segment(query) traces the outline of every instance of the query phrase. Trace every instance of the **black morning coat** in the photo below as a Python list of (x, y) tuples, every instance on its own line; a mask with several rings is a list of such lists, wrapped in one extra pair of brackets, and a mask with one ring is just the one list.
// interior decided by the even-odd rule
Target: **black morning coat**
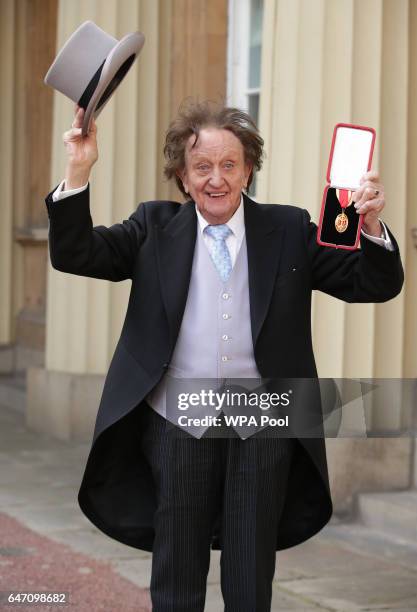
[[(185, 308), (196, 239), (197, 219), (194, 202), (153, 201), (141, 203), (128, 219), (109, 227), (93, 225), (90, 213), (88, 189), (54, 204), (51, 192), (46, 198), (49, 221), (49, 247), (52, 266), (62, 272), (112, 281), (131, 280), (131, 290), (124, 324), (107, 373), (96, 420), (92, 443), (78, 496), (79, 505), (89, 520), (110, 537), (136, 548), (152, 551), (154, 537), (153, 522), (156, 500), (151, 471), (139, 448), (141, 403), (165, 373), (175, 346)], [(316, 241), (317, 227), (306, 210), (292, 205), (258, 204), (244, 194), (244, 213), (248, 260), (251, 325), (255, 360), (261, 377), (317, 378), (311, 332), (311, 298), (313, 288), (347, 302), (382, 302), (392, 299), (401, 291), (404, 275), (398, 245), (393, 235), (388, 231), (395, 248), (392, 252), (362, 236), (361, 248), (353, 251), (319, 246)], [(329, 483), (324, 436), (298, 438), (290, 475), (285, 505), (279, 523), (276, 551), (304, 542), (325, 526), (333, 512)], [(212, 549), (222, 549), (219, 518), (213, 533)]]

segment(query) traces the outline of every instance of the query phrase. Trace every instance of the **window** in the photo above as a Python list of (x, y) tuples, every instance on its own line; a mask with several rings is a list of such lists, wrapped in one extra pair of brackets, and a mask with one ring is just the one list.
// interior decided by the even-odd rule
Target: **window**
[[(263, 7), (263, 0), (229, 0), (228, 54), (227, 89), (228, 104), (239, 107), (248, 112), (257, 124), (259, 119), (260, 82), (261, 66)], [(250, 194), (254, 195), (256, 188), (254, 180), (250, 189)]]

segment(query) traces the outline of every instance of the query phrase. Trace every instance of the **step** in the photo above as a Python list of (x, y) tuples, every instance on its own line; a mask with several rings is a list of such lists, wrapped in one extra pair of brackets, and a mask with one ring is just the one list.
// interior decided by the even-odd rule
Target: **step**
[(361, 493), (357, 497), (358, 521), (365, 526), (393, 537), (407, 541), (417, 546), (417, 490), (405, 490), (405, 491)]
[(401, 538), (395, 537), (389, 534), (365, 526), (357, 522), (347, 522), (336, 525), (330, 523), (320, 532), (319, 537), (336, 543), (356, 552), (382, 559), (391, 560), (409, 570), (417, 571), (417, 543)]

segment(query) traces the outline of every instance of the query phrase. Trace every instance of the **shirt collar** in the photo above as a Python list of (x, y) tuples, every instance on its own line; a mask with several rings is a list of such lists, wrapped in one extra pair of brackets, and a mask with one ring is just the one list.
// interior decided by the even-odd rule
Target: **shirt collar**
[[(241, 196), (240, 203), (237, 209), (233, 215), (226, 224), (230, 228), (238, 241), (243, 237), (245, 231), (244, 218), (243, 193)], [(196, 205), (195, 208), (198, 220), (200, 230), (201, 234), (209, 224), (206, 220), (202, 215)]]

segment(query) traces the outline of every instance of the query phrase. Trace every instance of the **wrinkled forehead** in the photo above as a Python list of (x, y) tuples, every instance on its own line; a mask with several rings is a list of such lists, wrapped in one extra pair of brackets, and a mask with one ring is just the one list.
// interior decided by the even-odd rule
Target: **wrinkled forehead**
[(240, 141), (230, 130), (209, 127), (201, 129), (197, 137), (193, 133), (188, 139), (186, 145), (186, 158), (194, 158), (204, 156), (212, 156), (233, 155), (239, 158), (244, 156), (243, 144)]

